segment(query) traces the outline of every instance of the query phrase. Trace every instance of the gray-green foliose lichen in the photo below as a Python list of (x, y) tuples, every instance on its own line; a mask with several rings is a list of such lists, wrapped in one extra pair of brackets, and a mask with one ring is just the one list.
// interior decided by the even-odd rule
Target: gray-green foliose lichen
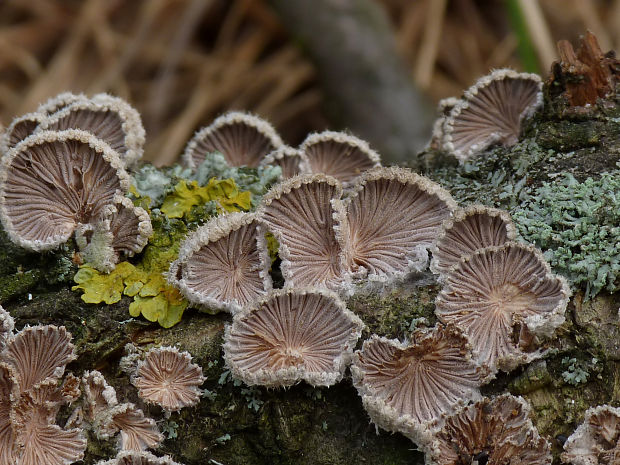
[(589, 298), (603, 289), (613, 291), (617, 289), (620, 270), (620, 169), (620, 118), (612, 111), (592, 111), (587, 118), (560, 119), (554, 118), (544, 120), (540, 114), (526, 126), (523, 140), (511, 147), (494, 147), (461, 164), (441, 153), (429, 152), (423, 154), (426, 174), (446, 187), (461, 205), (480, 203), (507, 210), (512, 214), (522, 239), (536, 244), (545, 254), (555, 272), (566, 275), (575, 289), (583, 288)]
[(207, 154), (204, 160), (195, 171), (177, 164), (166, 168), (156, 168), (151, 164), (144, 165), (133, 174), (134, 184), (139, 194), (143, 196), (148, 196), (151, 200), (151, 208), (160, 207), (166, 196), (172, 193), (176, 184), (181, 180), (197, 181), (200, 186), (206, 185), (211, 178), (226, 179), (233, 179), (240, 191), (250, 191), (252, 195), (252, 208), (256, 207), (269, 187), (279, 181), (281, 176), (281, 170), (279, 166), (266, 165), (255, 168), (241, 167), (230, 167), (221, 153), (214, 152)]

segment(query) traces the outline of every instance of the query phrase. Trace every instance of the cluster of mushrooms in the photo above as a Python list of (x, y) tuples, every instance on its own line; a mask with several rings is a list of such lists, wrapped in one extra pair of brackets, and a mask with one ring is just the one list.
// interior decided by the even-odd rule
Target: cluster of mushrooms
[[(106, 464), (130, 464), (175, 465), (168, 457), (158, 458), (145, 450), (159, 445), (163, 438), (154, 421), (144, 416), (143, 411), (131, 403), (119, 403), (115, 391), (98, 371), (85, 372), (80, 379), (69, 372), (65, 377), (65, 368), (76, 356), (71, 336), (64, 327), (49, 325), (28, 326), (15, 333), (13, 318), (0, 306), (0, 465), (52, 465), (69, 464), (82, 459), (87, 443), (85, 432), (90, 431), (100, 439), (109, 439), (118, 435), (119, 456)], [(204, 381), (201, 368), (191, 362), (191, 355), (171, 347), (150, 349), (143, 357), (136, 353), (128, 356), (124, 366), (133, 372), (131, 379), (143, 401), (159, 405), (167, 413), (198, 403), (201, 392), (198, 388)], [(71, 404), (71, 412), (63, 427), (56, 423), (60, 409)]]
[[(286, 146), (270, 124), (252, 115), (232, 111), (196, 133), (183, 153), (183, 164), (196, 169), (209, 153), (220, 152), (231, 166), (281, 165), (284, 180), (265, 194), (256, 212), (222, 214), (187, 236), (166, 277), (195, 306), (232, 312), (232, 323), (225, 329), (224, 358), (234, 377), (249, 385), (288, 386), (303, 381), (315, 386), (329, 386), (339, 382), (350, 365), (353, 381), (374, 424), (407, 435), (426, 453), (428, 464), (501, 463), (518, 456), (522, 463), (551, 464), (550, 446), (529, 421), (527, 402), (507, 394), (488, 399), (479, 390), (501, 370), (508, 371), (542, 356), (541, 344), (562, 323), (570, 292), (565, 280), (553, 274), (540, 251), (516, 240), (515, 228), (507, 212), (480, 206), (459, 207), (443, 187), (405, 168), (381, 167), (380, 158), (364, 141), (348, 134), (328, 131), (311, 135), (297, 148)], [(67, 94), (42, 105), (36, 113), (17, 119), (5, 132), (0, 187), (0, 217), (9, 236), (20, 245), (39, 251), (56, 247), (74, 234), (86, 262), (96, 258), (102, 270), (112, 270), (120, 256), (140, 252), (152, 231), (147, 213), (127, 201), (131, 170), (140, 157), (144, 133), (134, 111), (110, 96), (83, 97)], [(539, 77), (500, 69), (481, 79), (458, 100), (443, 101), (431, 145), (454, 154), (461, 162), (494, 143), (515, 144), (523, 120), (543, 103)], [(364, 325), (342, 300), (372, 285), (389, 286), (427, 268), (432, 253), (430, 268), (443, 288), (436, 299), (437, 326), (415, 330), (407, 343), (373, 335), (355, 352)], [(77, 424), (83, 421), (104, 439), (120, 432), (121, 449), (135, 449), (143, 452), (124, 452), (106, 464), (173, 464), (169, 458), (157, 458), (143, 451), (161, 442), (159, 433), (134, 405), (117, 403), (114, 391), (97, 371), (84, 374), (84, 407), (62, 431), (86, 446)], [(135, 353), (122, 361), (142, 397), (171, 411), (197, 403), (203, 371), (175, 349), (162, 347), (137, 364)], [(620, 416), (615, 409), (603, 407), (587, 413), (586, 422), (567, 442), (563, 459), (572, 463), (595, 463), (588, 455), (619, 454)], [(23, 393), (49, 407), (50, 395), (71, 403), (77, 394), (62, 394), (65, 385), (77, 387), (78, 382), (68, 377), (62, 388), (55, 387), (71, 355), (45, 365), (56, 369), (26, 387), (8, 364), (0, 364), (0, 388), (13, 392), (8, 403), (0, 404), (0, 445), (3, 421), (11, 427)], [(274, 289), (266, 233), (276, 238), (284, 288)], [(49, 453), (53, 464), (72, 463), (80, 454)], [(53, 428), (56, 413), (31, 410)], [(40, 390), (50, 376), (55, 389)], [(172, 382), (171, 373), (186, 373)], [(164, 393), (161, 386), (178, 386)]]

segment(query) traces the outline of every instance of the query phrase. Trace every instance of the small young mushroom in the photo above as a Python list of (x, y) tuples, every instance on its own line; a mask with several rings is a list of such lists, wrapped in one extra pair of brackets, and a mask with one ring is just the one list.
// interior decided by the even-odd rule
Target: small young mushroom
[(98, 221), (94, 224), (79, 225), (76, 229), (75, 238), (84, 260), (98, 270), (108, 272), (112, 270), (119, 261), (121, 254), (130, 257), (142, 251), (152, 233), (152, 227), (149, 214), (141, 207), (134, 206), (130, 199), (122, 195), (116, 194), (111, 203), (104, 208)]
[(270, 261), (263, 228), (258, 222), (255, 214), (236, 212), (214, 218), (187, 238), (181, 246), (178, 259), (171, 264), (167, 280), (177, 288), (191, 301), (212, 309), (219, 309), (234, 312), (271, 289), (272, 284), (269, 272)]
[(234, 316), (232, 324), (226, 327), (224, 350), (226, 363), (234, 377), (249, 385), (280, 386), (290, 386), (303, 380), (314, 386), (330, 386), (341, 380), (345, 369), (349, 362), (355, 345), (364, 326), (360, 319), (347, 309), (342, 301), (334, 294), (328, 291), (297, 288), (271, 291), (268, 296)]
[(525, 399), (507, 394), (491, 399), (485, 398), (444, 419), (440, 430), (436, 433), (434, 442), (424, 447), (427, 451), (426, 463), (430, 465), (456, 465), (482, 463), (489, 465), (502, 465), (515, 463), (533, 465), (551, 465), (552, 459), (548, 442), (540, 436), (528, 417), (529, 407)]
[(199, 402), (201, 393), (199, 387), (206, 379), (203, 375), (201, 367), (191, 362), (191, 355), (187, 352), (179, 352), (175, 347), (162, 347), (149, 350), (143, 361), (139, 362), (137, 376), (132, 382), (138, 389), (139, 396), (147, 402), (159, 405), (167, 412), (174, 412), (186, 407), (195, 405)]
[(532, 246), (511, 242), (499, 246), (490, 246), (479, 250), (464, 258), (450, 270), (444, 280), (444, 286), (436, 301), (436, 314), (442, 322), (457, 324), (469, 337), (475, 355), (481, 364), (486, 366), (493, 372), (499, 369), (508, 371), (541, 355), (530, 351), (536, 336), (550, 336), (564, 320), (564, 313), (571, 292), (565, 279), (552, 273), (541, 252)]
[(304, 174), (307, 164), (307, 158), (303, 151), (284, 145), (271, 152), (261, 160), (260, 165), (276, 165), (281, 167), (282, 171), (282, 179), (287, 179), (300, 174)]
[(119, 155), (127, 167), (136, 163), (142, 156), (145, 139), (145, 133), (139, 113), (123, 99), (105, 94), (98, 94), (90, 99), (79, 99), (69, 104), (48, 117), (39, 126), (39, 130), (57, 130), (80, 129), (88, 132), (107, 143)]
[(433, 257), (430, 268), (434, 273), (444, 275), (464, 257), (469, 255), (479, 249), (490, 246), (499, 246), (516, 239), (516, 229), (508, 213), (501, 210), (479, 205), (473, 205), (466, 208), (456, 210), (452, 218), (445, 220), (431, 250)]
[(212, 124), (199, 130), (188, 143), (183, 156), (183, 163), (190, 168), (197, 168), (204, 160), (207, 153), (219, 152), (223, 155), (230, 166), (242, 166), (257, 167), (262, 159), (271, 152), (284, 144), (273, 127), (266, 121), (256, 116), (241, 112), (229, 112), (215, 119)]
[(329, 175), (337, 179), (346, 186), (365, 171), (375, 167), (381, 166), (379, 155), (369, 147), (368, 143), (352, 135), (340, 132), (324, 131), (325, 132), (310, 134), (304, 141), (298, 149), (305, 155), (305, 163), (301, 169), (308, 173)]
[(409, 343), (402, 343), (374, 335), (364, 342), (362, 350), (355, 352), (352, 367), (353, 381), (373, 422), (387, 430), (402, 432), (417, 443), (429, 435), (429, 424), (443, 414), (448, 414), (469, 401), (481, 398), (479, 388), (487, 374), (473, 361), (467, 338), (454, 326), (439, 325), (431, 329), (421, 329), (414, 332)]
[(498, 69), (480, 79), (464, 93), (463, 99), (453, 107), (443, 125), (443, 148), (463, 162), (497, 142), (509, 147), (518, 141), (523, 120), (533, 114), (542, 104), (542, 83), (538, 74), (518, 73), (509, 69)]
[(0, 132), (0, 155), (4, 156), (10, 149), (14, 147), (20, 142), (33, 134), (41, 122), (47, 119), (47, 115), (40, 112), (33, 112), (18, 117), (14, 119), (4, 132)]
[(120, 431), (119, 444), (119, 450), (135, 450), (139, 451), (157, 447), (164, 439), (162, 434), (160, 433), (154, 420), (144, 416), (144, 413), (132, 403), (123, 403), (110, 408), (101, 419), (102, 431), (106, 431), (113, 432)]
[(51, 249), (67, 241), (78, 225), (97, 221), (106, 206), (112, 202), (115, 194), (129, 191), (130, 180), (117, 154), (107, 145), (89, 133), (81, 130), (43, 131), (32, 135), (12, 149), (3, 159), (0, 174), (0, 219), (11, 240), (23, 247), (38, 251)]
[(564, 444), (564, 451), (561, 456), (563, 462), (575, 465), (614, 465), (620, 462), (620, 408), (615, 408), (608, 405), (601, 405), (587, 410), (583, 422), (571, 435)]

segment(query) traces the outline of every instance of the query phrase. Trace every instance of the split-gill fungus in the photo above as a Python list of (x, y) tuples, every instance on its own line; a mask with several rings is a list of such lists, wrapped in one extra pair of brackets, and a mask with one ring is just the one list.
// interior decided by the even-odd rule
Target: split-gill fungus
[(473, 360), (467, 338), (456, 327), (439, 325), (433, 328), (416, 330), (411, 336), (410, 342), (403, 343), (374, 335), (364, 342), (362, 350), (355, 352), (352, 367), (353, 381), (373, 422), (388, 431), (403, 433), (417, 443), (427, 442), (432, 433), (431, 424), (442, 415), (446, 415), (465, 405), (472, 400), (477, 400), (481, 397), (479, 389), (488, 373)]
[(200, 399), (201, 392), (199, 387), (206, 379), (203, 375), (202, 370), (199, 366), (191, 362), (192, 358), (188, 352), (181, 352), (173, 347), (160, 347), (149, 350), (142, 361), (138, 362), (137, 375), (132, 381), (138, 390), (138, 394), (144, 401), (161, 406), (167, 412), (178, 411), (183, 408), (196, 405)]
[(493, 144), (513, 145), (518, 141), (523, 120), (529, 117), (541, 106), (543, 101), (541, 79), (537, 74), (519, 73), (509, 69), (499, 69), (481, 78), (465, 92), (462, 99), (451, 108), (448, 116), (444, 119), (441, 131), (443, 135), (442, 148), (462, 162), (478, 154)]
[(444, 277), (463, 257), (471, 254), (479, 249), (490, 246), (499, 246), (516, 239), (516, 231), (513, 221), (505, 211), (480, 205), (474, 205), (464, 208), (458, 208), (450, 219), (445, 220), (431, 250), (433, 256), (430, 266), (431, 271)]
[[(491, 246), (480, 249), (465, 257), (449, 271), (444, 280), (443, 288), (436, 300), (436, 313), (441, 321), (459, 326), (469, 337), (475, 355), (479, 362), (493, 371), (499, 369), (507, 371), (541, 356), (540, 352), (532, 350), (537, 337), (550, 337), (555, 329), (564, 322), (564, 312), (571, 292), (565, 279), (552, 273), (541, 252), (532, 246), (513, 242), (508, 242), (501, 246)], [(517, 341), (512, 337), (517, 327)]]
[(357, 177), (369, 169), (381, 166), (381, 160), (379, 154), (372, 150), (367, 142), (347, 133), (330, 131), (311, 134), (302, 142), (298, 150), (305, 155), (303, 168), (305, 173), (312, 174), (324, 174), (334, 177), (346, 187)]
[(564, 452), (561, 456), (563, 462), (575, 465), (614, 465), (620, 462), (620, 408), (615, 408), (608, 405), (601, 405), (587, 410), (583, 422), (571, 435), (564, 444)]
[(64, 131), (41, 131), (29, 137), (8, 152), (2, 160), (2, 171), (0, 175), (0, 217), (5, 230), (13, 241), (23, 247), (37, 251), (52, 249), (67, 241), (80, 224), (97, 221), (106, 206), (112, 203), (114, 196), (129, 191), (130, 179), (119, 156), (105, 143), (85, 131), (72, 129)]
[(224, 344), (225, 360), (234, 377), (249, 385), (288, 386), (304, 381), (314, 386), (330, 386), (340, 381), (351, 358), (353, 349), (362, 332), (363, 324), (360, 319), (347, 309), (338, 296), (326, 290), (306, 289), (296, 289), (272, 290), (265, 298), (235, 314), (231, 325), (227, 326)]
[(168, 281), (179, 289), (190, 301), (203, 306), (235, 312), (264, 294), (271, 289), (272, 283), (268, 270), (271, 263), (264, 234), (264, 229), (258, 222), (255, 214), (236, 212), (214, 218), (187, 238), (181, 246), (178, 259), (172, 263), (168, 275)]
[(217, 152), (222, 154), (230, 166), (242, 166), (255, 167), (259, 165), (260, 161), (270, 153), (283, 145), (282, 140), (270, 123), (256, 116), (241, 112), (229, 112), (215, 119), (212, 124), (199, 130), (188, 143), (182, 158), (185, 165), (191, 168), (197, 168), (208, 153)]

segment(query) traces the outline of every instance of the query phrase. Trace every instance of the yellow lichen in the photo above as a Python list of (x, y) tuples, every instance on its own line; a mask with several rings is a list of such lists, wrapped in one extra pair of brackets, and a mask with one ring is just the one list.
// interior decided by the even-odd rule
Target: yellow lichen
[(166, 197), (161, 207), (161, 211), (169, 218), (181, 218), (187, 213), (191, 212), (192, 207), (200, 205), (210, 201), (214, 201), (219, 214), (223, 211), (229, 212), (245, 210), (249, 210), (251, 206), (251, 193), (248, 191), (241, 192), (232, 179), (219, 180), (212, 178), (206, 186), (199, 186), (196, 181), (188, 182), (182, 179), (175, 187), (175, 191)]

